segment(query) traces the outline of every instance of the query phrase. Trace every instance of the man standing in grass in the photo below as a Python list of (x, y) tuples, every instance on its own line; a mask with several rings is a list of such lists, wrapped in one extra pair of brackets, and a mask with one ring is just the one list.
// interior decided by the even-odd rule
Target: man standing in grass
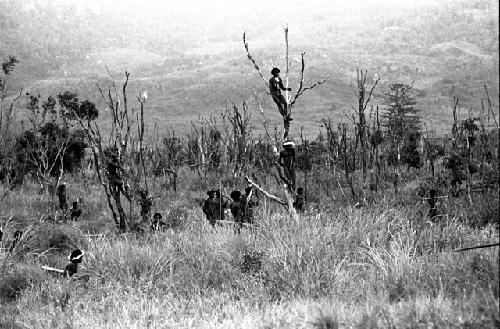
[(220, 190), (211, 190), (207, 192), (208, 198), (204, 202), (202, 206), (203, 213), (204, 213), (211, 226), (215, 226), (216, 222), (220, 220), (224, 220), (224, 210), (228, 207), (227, 203), (221, 196)]
[(57, 187), (57, 193), (59, 204), (59, 208), (64, 212), (68, 210), (67, 200), (66, 193), (66, 184), (67, 183), (63, 182)]
[(244, 220), (245, 220), (245, 201), (240, 191), (236, 190), (230, 193), (230, 196), (232, 200), (229, 206), (231, 214), (232, 214), (234, 222), (236, 223), (236, 227), (235, 228), (237, 233), (240, 233), (240, 229), (242, 228)]
[(304, 205), (305, 201), (304, 190), (302, 187), (298, 187), (300, 188), (297, 188), (297, 192), (296, 195), (295, 200), (293, 203), (293, 205), (296, 211), (301, 212), (304, 210)]

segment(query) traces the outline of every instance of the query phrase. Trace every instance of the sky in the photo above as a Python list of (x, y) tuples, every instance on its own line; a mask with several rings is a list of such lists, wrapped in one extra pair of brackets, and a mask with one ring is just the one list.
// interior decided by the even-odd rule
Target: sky
[(323, 8), (331, 10), (365, 10), (371, 6), (384, 7), (412, 8), (430, 1), (428, 0), (328, 0), (275, 0), (271, 1), (267, 0), (214, 0), (210, 1), (202, 0), (39, 0), (57, 3), (72, 3), (76, 6), (82, 8), (90, 8), (98, 12), (104, 10), (116, 10), (117, 13), (123, 10), (134, 10), (145, 14), (152, 17), (159, 15), (166, 12), (173, 11), (188, 15), (190, 14), (223, 15), (234, 13), (243, 13), (254, 10), (272, 10), (276, 11), (277, 19), (280, 15), (280, 10), (300, 10), (307, 11), (307, 9), (319, 9)]

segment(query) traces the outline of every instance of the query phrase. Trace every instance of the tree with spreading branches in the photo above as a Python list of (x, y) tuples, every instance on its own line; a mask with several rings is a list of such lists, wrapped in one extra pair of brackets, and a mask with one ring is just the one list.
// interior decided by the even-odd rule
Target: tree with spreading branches
[[(150, 198), (146, 179), (143, 141), (144, 131), (144, 106), (146, 99), (144, 92), (138, 95), (137, 100), (139, 104), (140, 112), (136, 114), (136, 108), (129, 103), (127, 91), (130, 73), (125, 72), (125, 79), (121, 86), (121, 96), (116, 82), (112, 79), (106, 90), (97, 85), (98, 91), (112, 116), (112, 125), (107, 138), (102, 135), (98, 125), (95, 121), (98, 114), (93, 104), (84, 102), (74, 108), (75, 117), (86, 136), (93, 154), (94, 168), (107, 199), (108, 205), (116, 225), (122, 231), (126, 231), (127, 228), (140, 229), (139, 223), (134, 222), (133, 210), (134, 200), (138, 192), (142, 191), (145, 199)], [(129, 162), (133, 161), (132, 152), (134, 138), (132, 129), (135, 123), (137, 127), (137, 139), (139, 151), (138, 157), (141, 168), (135, 168)], [(125, 210), (126, 205), (121, 201), (124, 196), (129, 208), (128, 216)], [(139, 185), (144, 178), (144, 187)], [(133, 122), (134, 115), (137, 121)]]
[[(285, 82), (283, 86), (281, 78), (276, 79), (276, 75), (277, 69), (269, 70), (274, 74), (272, 79), (268, 81), (273, 82), (273, 78), (276, 80), (277, 86), (274, 86), (268, 82), (256, 61), (251, 54), (249, 49), (249, 45), (246, 38), (246, 31), (243, 35), (243, 42), (248, 58), (251, 62), (263, 81), (267, 90), (269, 90), (268, 94), (272, 96), (274, 101), (278, 106), (280, 113), (283, 118), (283, 132), (282, 137), (283, 141), (288, 141), (292, 110), (297, 101), (307, 90), (311, 90), (317, 86), (326, 82), (330, 76), (329, 74), (324, 78), (308, 86), (304, 86), (305, 56), (305, 52), (301, 52), (301, 67), (299, 84), (294, 96), (290, 95), (289, 81), (290, 67), (288, 33), (288, 26), (284, 27), (285, 43), (285, 60), (286, 64), (285, 75)], [(285, 206), (289, 211), (292, 217), (297, 218), (297, 215), (294, 209), (293, 204), (295, 193), (293, 183), (282, 166), (277, 161), (275, 165), (278, 173), (279, 179), (283, 184), (285, 188), (286, 201), (283, 200), (266, 192), (252, 180), (246, 177), (247, 181), (269, 198)], [(275, 144), (275, 154), (279, 154), (280, 145), (277, 140), (273, 140), (268, 130), (263, 109), (261, 108), (261, 112), (264, 118), (264, 126), (267, 135), (271, 143)], [(277, 89), (285, 91), (284, 102), (282, 97), (278, 100), (275, 94)], [(292, 168), (287, 168), (287, 171), (295, 172), (295, 163)]]
[[(289, 78), (290, 68), (288, 34), (288, 26), (284, 28), (286, 52), (285, 57), (286, 65), (285, 78), (285, 82), (284, 86), (286, 106), (284, 108), (286, 112), (280, 112), (283, 118), (284, 129), (283, 130), (283, 139), (287, 138), (289, 134), (291, 116), (293, 107), (297, 101), (306, 91), (311, 90), (317, 86), (326, 82), (330, 78), (330, 73), (324, 78), (308, 86), (304, 86), (305, 57), (305, 52), (301, 52), (301, 65), (299, 85), (294, 95), (292, 96), (288, 93), (292, 90), (289, 87)], [(266, 87), (266, 91), (270, 89), (269, 83), (262, 72), (256, 61), (250, 53), (249, 45), (246, 39), (246, 31), (243, 35), (243, 41), (247, 54), (248, 59), (253, 63), (254, 67), (257, 71), (262, 79)]]

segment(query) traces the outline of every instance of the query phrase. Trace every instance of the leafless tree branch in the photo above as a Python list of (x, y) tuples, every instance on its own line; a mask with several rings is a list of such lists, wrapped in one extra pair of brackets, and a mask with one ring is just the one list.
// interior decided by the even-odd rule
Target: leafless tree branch
[(251, 185), (261, 192), (268, 198), (280, 204), (286, 208), (287, 210), (288, 208), (288, 203), (284, 200), (278, 197), (271, 194), (266, 191), (261, 187), (250, 179), (248, 176), (245, 176), (246, 181)]
[(266, 86), (266, 89), (268, 89), (268, 83), (266, 79), (260, 69), (253, 57), (251, 55), (249, 51), (249, 46), (247, 41), (246, 40), (246, 32), (244, 32), (243, 35), (243, 40), (244, 46), (246, 50), (248, 59), (252, 62), (255, 68), (258, 72), (263, 81)]

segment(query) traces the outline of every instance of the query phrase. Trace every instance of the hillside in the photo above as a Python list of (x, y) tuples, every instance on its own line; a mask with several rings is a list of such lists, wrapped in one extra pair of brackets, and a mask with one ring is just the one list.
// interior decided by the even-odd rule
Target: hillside
[[(423, 118), (437, 129), (451, 126), (450, 106), (452, 97), (459, 97), (463, 106), (474, 111), (479, 109), (484, 84), (488, 85), (496, 107), (498, 103), (498, 30), (497, 3), (488, 0), (474, 1), (429, 1), (402, 9), (392, 2), (380, 7), (341, 9), (327, 5), (306, 7), (305, 3), (296, 7), (283, 9), (283, 16), (288, 18), (290, 31), (291, 87), (297, 89), (300, 52), (306, 51), (306, 82), (311, 83), (330, 73), (331, 80), (302, 97), (295, 108), (294, 117), (312, 133), (316, 134), (321, 117), (330, 116), (337, 122), (345, 120), (344, 112), (349, 113), (356, 100), (354, 96), (356, 67), (369, 70), (373, 80), (381, 78), (372, 104), (379, 105), (388, 84), (395, 82), (414, 82)], [(258, 120), (255, 92), (271, 118), (278, 120), (275, 106), (265, 92), (264, 85), (246, 57), (241, 38), (243, 31), (247, 31), (251, 50), (266, 75), (274, 65), (284, 67), (284, 43), (281, 23), (274, 24), (270, 14), (256, 10), (241, 16), (237, 10), (232, 18), (224, 16), (206, 25), (204, 30), (184, 28), (195, 25), (201, 14), (195, 12), (181, 24), (170, 14), (171, 23), (157, 28), (151, 20), (136, 30), (132, 27), (141, 19), (137, 17), (124, 29), (122, 20), (110, 22), (106, 13), (81, 12), (66, 38), (46, 39), (38, 43), (38, 51), (51, 60), (50, 68), (31, 54), (31, 47), (18, 48), (20, 36), (3, 31), (6, 46), (0, 55), (19, 52), (21, 61), (15, 83), (34, 93), (53, 94), (69, 89), (103, 106), (97, 94), (95, 83), (105, 84), (107, 80), (105, 64), (116, 79), (122, 78), (125, 69), (133, 74), (129, 89), (132, 95), (144, 89), (149, 93), (147, 121), (171, 129), (185, 131), (197, 117), (220, 113), (228, 105), (249, 102)], [(43, 29), (34, 19), (30, 27), (21, 27), (11, 18), (16, 33), (26, 33), (26, 38), (33, 38), (32, 29)], [(52, 15), (52, 24), (62, 29), (68, 20), (65, 15)], [(89, 27), (88, 21), (97, 22)]]

